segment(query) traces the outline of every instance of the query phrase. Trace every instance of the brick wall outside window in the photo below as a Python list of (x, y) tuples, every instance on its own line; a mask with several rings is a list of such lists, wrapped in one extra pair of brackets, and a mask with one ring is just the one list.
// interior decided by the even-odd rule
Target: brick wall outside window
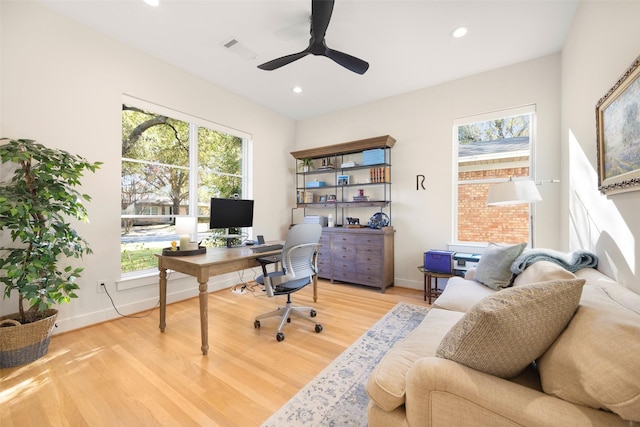
[[(487, 193), (491, 184), (484, 183), (480, 184), (458, 184), (458, 241), (465, 242), (480, 242), (513, 243), (528, 242), (530, 229), (530, 213), (529, 204), (525, 204), (498, 206), (486, 206)], [(525, 168), (497, 169), (484, 171), (460, 172), (459, 177), (460, 183), (469, 180), (477, 180), (502, 177), (507, 178), (511, 176), (529, 176), (529, 167)]]

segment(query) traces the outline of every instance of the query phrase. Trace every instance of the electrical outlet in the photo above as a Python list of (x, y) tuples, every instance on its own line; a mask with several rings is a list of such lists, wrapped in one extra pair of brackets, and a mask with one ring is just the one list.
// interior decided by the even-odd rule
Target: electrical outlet
[(106, 281), (102, 280), (98, 280), (100, 281), (97, 281), (97, 293), (104, 293), (106, 290)]

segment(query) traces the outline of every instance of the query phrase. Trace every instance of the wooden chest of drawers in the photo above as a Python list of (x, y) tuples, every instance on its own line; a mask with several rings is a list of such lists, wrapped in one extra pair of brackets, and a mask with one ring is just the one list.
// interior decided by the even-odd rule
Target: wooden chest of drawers
[(359, 284), (378, 288), (384, 291), (386, 287), (392, 286), (394, 278), (394, 231), (392, 227), (385, 227), (381, 229), (360, 228), (324, 227), (322, 233), (320, 250), (318, 255), (319, 277), (331, 280)]

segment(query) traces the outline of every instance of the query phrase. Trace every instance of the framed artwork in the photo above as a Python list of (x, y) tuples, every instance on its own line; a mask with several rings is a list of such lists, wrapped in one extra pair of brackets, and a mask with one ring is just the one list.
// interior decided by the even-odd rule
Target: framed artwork
[(597, 155), (598, 163), (598, 188), (604, 194), (612, 194), (640, 190), (640, 55), (602, 99), (600, 99), (596, 106)]
[(319, 202), (321, 203), (325, 203), (326, 201), (326, 195), (323, 195), (319, 197)]
[(337, 185), (340, 186), (349, 185), (349, 175), (338, 175), (337, 178)]

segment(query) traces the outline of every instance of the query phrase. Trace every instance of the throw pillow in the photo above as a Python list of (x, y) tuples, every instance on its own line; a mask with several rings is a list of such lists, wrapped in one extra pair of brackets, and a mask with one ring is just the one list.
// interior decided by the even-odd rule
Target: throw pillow
[(465, 313), (469, 311), (471, 307), (483, 298), (493, 294), (497, 291), (491, 289), (484, 285), (473, 280), (469, 280), (458, 277), (453, 277), (448, 280), (445, 288), (441, 295), (433, 302), (432, 307)]
[(507, 289), (484, 298), (479, 302), (454, 325), (441, 342), (436, 352), (437, 357), (446, 358), (480, 371), (504, 378), (512, 378), (516, 376), (545, 352), (570, 321), (578, 305), (584, 283), (584, 279), (572, 279), (543, 282)]
[(512, 274), (510, 270), (510, 266), (526, 247), (526, 243), (506, 246), (497, 245), (490, 242), (486, 249), (482, 255), (477, 265), (475, 273), (474, 280), (478, 281), (491, 288), (497, 290), (511, 286)]
[(567, 270), (561, 266), (555, 263), (547, 261), (537, 261), (529, 266), (513, 280), (513, 287), (518, 286), (545, 281), (576, 278), (575, 274)]
[(604, 408), (617, 414), (625, 420), (640, 422), (640, 295), (618, 284), (605, 280), (589, 280), (584, 288), (579, 308), (567, 328), (538, 361), (539, 372), (544, 392), (554, 395), (564, 400), (597, 409)]

